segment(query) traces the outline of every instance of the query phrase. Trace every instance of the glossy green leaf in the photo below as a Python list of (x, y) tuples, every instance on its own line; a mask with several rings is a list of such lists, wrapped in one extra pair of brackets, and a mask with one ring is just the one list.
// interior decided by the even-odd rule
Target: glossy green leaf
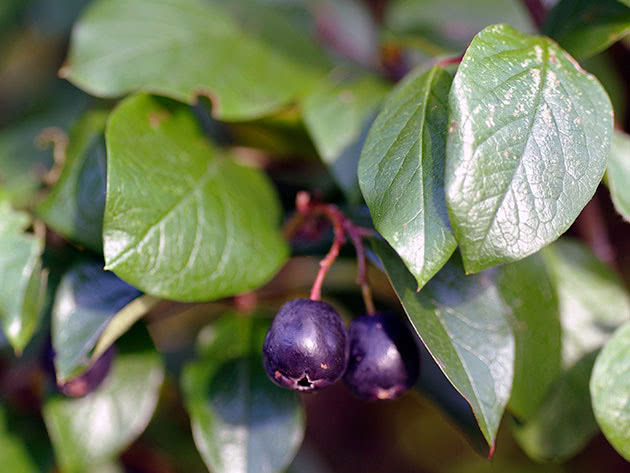
[(454, 79), (449, 98), (450, 116), (446, 169), (446, 199), (455, 235), (461, 249), (466, 272), (476, 272), (503, 262), (517, 260), (535, 252), (556, 239), (568, 228), (592, 196), (604, 173), (609, 152), (612, 129), (612, 108), (605, 91), (594, 77), (584, 72), (576, 62), (553, 42), (543, 37), (525, 35), (506, 25), (495, 25), (487, 28), (477, 35), (466, 52)]
[(559, 297), (562, 328), (562, 338), (563, 360), (565, 366), (571, 366), (585, 355), (602, 347), (620, 324), (630, 321), (630, 299), (620, 278), (606, 265), (597, 259), (590, 249), (575, 241), (565, 238), (545, 249), (543, 255), (555, 281)]
[(514, 319), (514, 331), (516, 343), (514, 378), (511, 397), (508, 406), (511, 412), (521, 420), (526, 420), (536, 414), (550, 387), (557, 377), (562, 367), (561, 328), (558, 297), (550, 275), (541, 256), (534, 255), (518, 262), (501, 266), (497, 280), (502, 297), (509, 308), (509, 312)]
[(304, 121), (320, 155), (341, 187), (348, 196), (355, 199), (358, 195), (358, 184), (356, 172), (361, 146), (365, 138), (366, 129), (376, 113), (377, 108), (387, 92), (387, 88), (384, 82), (371, 76), (354, 77), (347, 71), (337, 70), (307, 95), (302, 104)]
[(164, 374), (161, 358), (153, 347), (149, 336), (145, 329), (138, 325), (137, 330), (131, 332), (117, 345), (118, 349), (109, 373), (101, 385), (95, 390), (81, 398), (67, 398), (58, 394), (47, 399), (44, 404), (43, 415), (62, 473), (82, 473), (87, 470), (112, 461), (141, 434), (149, 422), (156, 406)]
[(630, 0), (617, 0), (624, 4), (630, 7)]
[(591, 397), (589, 391), (589, 382), (597, 351), (587, 354), (561, 374), (550, 390), (539, 410), (524, 424), (513, 424), (514, 435), (519, 444), (530, 458), (540, 461), (564, 461), (579, 452), (599, 430), (591, 409)]
[(607, 181), (610, 191), (612, 200), (616, 210), (626, 221), (630, 222), (630, 186), (627, 185), (630, 181), (630, 136), (622, 132), (615, 130), (613, 133), (612, 143), (607, 172)]
[(184, 371), (182, 383), (196, 445), (209, 469), (217, 473), (280, 473), (289, 465), (302, 440), (304, 428), (303, 416), (296, 393), (278, 388), (267, 378), (263, 368), (261, 355), (263, 338), (268, 327), (268, 320), (250, 316), (226, 315), (217, 321), (201, 335), (202, 360), (188, 364)]
[(543, 32), (555, 40), (574, 57), (581, 59), (591, 56), (603, 50), (626, 35), (630, 33), (630, 9), (617, 0), (561, 0), (549, 13), (543, 27)]
[(57, 289), (52, 314), (51, 330), (52, 344), (55, 354), (54, 364), (58, 382), (62, 383), (86, 370), (89, 366), (90, 354), (105, 329), (119, 310), (141, 294), (129, 285), (110, 272), (104, 271), (100, 263), (85, 262), (76, 265), (64, 275)]
[(73, 126), (69, 139), (69, 145), (66, 152), (66, 161), (58, 181), (53, 190), (39, 206), (38, 213), (47, 225), (63, 236), (98, 253), (102, 253), (102, 232), (106, 185), (106, 153), (104, 137), (105, 124), (108, 113), (104, 111), (94, 111), (87, 114)]
[(43, 237), (23, 232), (30, 224), (30, 218), (26, 213), (13, 211), (7, 201), (0, 203), (0, 320), (4, 332), (16, 353), (20, 354), (35, 332), (44, 300), (46, 277), (42, 272), (41, 256), (44, 246)]
[[(240, 25), (229, 3), (195, 0), (181, 0), (175, 3), (168, 0), (99, 0), (91, 4), (74, 28), (68, 60), (61, 73), (84, 90), (98, 96), (115, 97), (139, 89), (146, 90), (191, 103), (200, 95), (209, 96), (213, 102), (213, 114), (223, 119), (249, 119), (264, 115), (292, 101), (322, 75), (321, 65), (326, 63), (316, 46), (304, 38), (304, 33), (288, 26), (282, 17), (274, 17), (274, 8), (257, 9), (254, 23), (251, 15)], [(275, 26), (275, 34), (266, 26)]]
[(444, 197), (444, 168), (447, 124), (447, 100), (452, 76), (437, 66), (425, 72), (417, 70), (392, 93), (372, 126), (362, 152), (358, 170), (360, 186), (371, 213), (375, 227), (397, 252), (417, 281), (416, 285), (420, 289), (444, 265), (457, 246), (450, 227)]
[(590, 381), (590, 389), (595, 417), (604, 434), (613, 447), (625, 458), (630, 462), (630, 323), (626, 323), (616, 331), (614, 335), (604, 347), (597, 358)]
[(33, 455), (34, 451), (30, 447), (27, 442), (9, 428), (6, 410), (4, 406), (0, 405), (0, 462), (4, 471), (15, 473), (38, 473), (40, 470)]
[(104, 229), (104, 247), (106, 266), (127, 282), (152, 295), (182, 301), (212, 300), (257, 288), (269, 280), (287, 259), (288, 248), (279, 231), (280, 207), (272, 186), (261, 171), (237, 165), (213, 147), (205, 138), (186, 107), (163, 102), (148, 95), (138, 95), (124, 101), (112, 114), (107, 131), (108, 161), (108, 179)]
[(420, 292), (416, 291), (418, 284), (391, 247), (381, 240), (374, 242), (374, 249), (380, 258), (406, 313), (423, 341), (450, 381), (471, 405), (483, 435), (490, 446), (494, 445), (497, 430), (511, 391), (514, 373), (515, 341), (510, 323), (506, 318), (507, 308), (495, 283), (496, 269), (471, 276), (466, 276), (457, 253), (444, 267)]

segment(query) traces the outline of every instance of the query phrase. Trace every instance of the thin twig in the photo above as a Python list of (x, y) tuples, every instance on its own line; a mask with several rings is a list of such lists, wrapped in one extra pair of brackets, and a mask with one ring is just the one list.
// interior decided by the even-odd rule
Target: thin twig
[(614, 248), (610, 241), (607, 226), (602, 214), (601, 205), (596, 194), (582, 211), (576, 221), (576, 226), (579, 233), (600, 260), (613, 266), (615, 265), (616, 256)]
[(360, 233), (355, 225), (351, 221), (347, 220), (345, 222), (345, 228), (353, 244), (354, 244), (357, 255), (358, 272), (357, 277), (357, 283), (361, 286), (362, 294), (367, 313), (371, 315), (376, 313), (367, 272), (366, 260), (365, 253)]
[(66, 152), (69, 140), (67, 135), (62, 129), (55, 127), (49, 127), (42, 130), (36, 137), (36, 143), (39, 147), (43, 148), (52, 142), (53, 148), (53, 167), (48, 171), (44, 177), (44, 181), (47, 185), (52, 186), (56, 183), (60, 175), (66, 159)]
[(360, 286), (367, 313), (374, 314), (375, 308), (367, 274), (366, 260), (362, 237), (372, 236), (374, 232), (372, 230), (355, 225), (338, 207), (332, 204), (313, 202), (308, 192), (299, 192), (296, 199), (296, 207), (297, 213), (285, 225), (284, 233), (287, 238), (291, 238), (307, 220), (311, 216), (322, 216), (328, 219), (333, 225), (334, 237), (332, 245), (328, 253), (320, 262), (320, 267), (312, 287), (310, 296), (311, 300), (320, 300), (323, 282), (328, 271), (338, 256), (340, 249), (346, 241), (346, 233), (350, 238), (356, 250), (358, 266), (357, 282)]

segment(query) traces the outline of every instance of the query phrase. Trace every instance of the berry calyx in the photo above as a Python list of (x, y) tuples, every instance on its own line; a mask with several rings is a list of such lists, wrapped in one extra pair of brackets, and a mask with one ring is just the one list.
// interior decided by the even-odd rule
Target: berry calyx
[(303, 298), (290, 301), (283, 305), (276, 316), (266, 336), (263, 348), (263, 363), (267, 374), (274, 383), (282, 387), (304, 392), (314, 391), (332, 384), (342, 377), (347, 367), (349, 352), (348, 335), (343, 321), (335, 309), (327, 303)]
[(348, 367), (343, 380), (355, 395), (364, 400), (376, 400), (395, 399), (415, 384), (419, 375), (419, 354), (415, 337), (401, 320), (392, 313), (379, 313), (372, 315), (363, 315), (353, 320), (349, 328), (350, 348), (350, 357)]

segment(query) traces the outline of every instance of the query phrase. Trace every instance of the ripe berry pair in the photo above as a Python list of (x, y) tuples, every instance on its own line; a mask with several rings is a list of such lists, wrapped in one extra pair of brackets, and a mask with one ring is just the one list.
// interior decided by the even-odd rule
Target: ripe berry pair
[(346, 384), (356, 396), (364, 400), (395, 399), (416, 383), (419, 372), (419, 355), (415, 339), (402, 321), (392, 314), (384, 313), (360, 316), (353, 320), (348, 331), (336, 310), (326, 303), (309, 299), (296, 299), (286, 303), (278, 312), (266, 336), (263, 349), (263, 360), (265, 369), (271, 380), (279, 386), (304, 392), (314, 391), (334, 383), (343, 376)]

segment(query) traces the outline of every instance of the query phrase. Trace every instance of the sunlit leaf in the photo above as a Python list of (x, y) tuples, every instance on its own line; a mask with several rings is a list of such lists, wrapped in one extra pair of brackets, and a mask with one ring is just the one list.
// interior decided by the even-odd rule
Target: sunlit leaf
[(455, 249), (456, 243), (452, 233), (444, 200), (444, 169), (447, 125), (447, 101), (452, 77), (441, 68), (437, 66), (425, 72), (418, 69), (389, 96), (371, 129), (362, 152), (358, 172), (361, 189), (370, 210), (375, 227), (397, 252), (417, 281), (417, 287), (421, 288), (443, 266)]
[(506, 25), (495, 25), (487, 28), (477, 35), (466, 52), (455, 77), (449, 99), (451, 121), (447, 146), (446, 193), (451, 222), (463, 255), (466, 272), (476, 272), (503, 262), (517, 260), (535, 252), (556, 239), (569, 227), (594, 193), (604, 173), (609, 152), (612, 129), (612, 108), (605, 91), (594, 77), (584, 72), (568, 54), (545, 37), (525, 35)]
[(138, 95), (124, 101), (112, 114), (107, 131), (108, 161), (107, 193), (104, 227), (104, 247), (106, 266), (124, 280), (151, 295), (183, 301), (211, 300), (254, 289), (268, 281), (285, 261), (288, 253), (287, 244), (279, 232), (280, 206), (272, 186), (261, 171), (236, 164), (213, 147), (202, 134), (191, 113), (186, 107), (169, 102), (166, 106), (159, 100), (147, 95)]
[(0, 203), (0, 319), (4, 333), (18, 355), (24, 348), (34, 334), (39, 318), (46, 286), (46, 275), (42, 273), (41, 255), (44, 247), (43, 237), (23, 232), (30, 224), (30, 218), (26, 213), (13, 211), (6, 201)]

